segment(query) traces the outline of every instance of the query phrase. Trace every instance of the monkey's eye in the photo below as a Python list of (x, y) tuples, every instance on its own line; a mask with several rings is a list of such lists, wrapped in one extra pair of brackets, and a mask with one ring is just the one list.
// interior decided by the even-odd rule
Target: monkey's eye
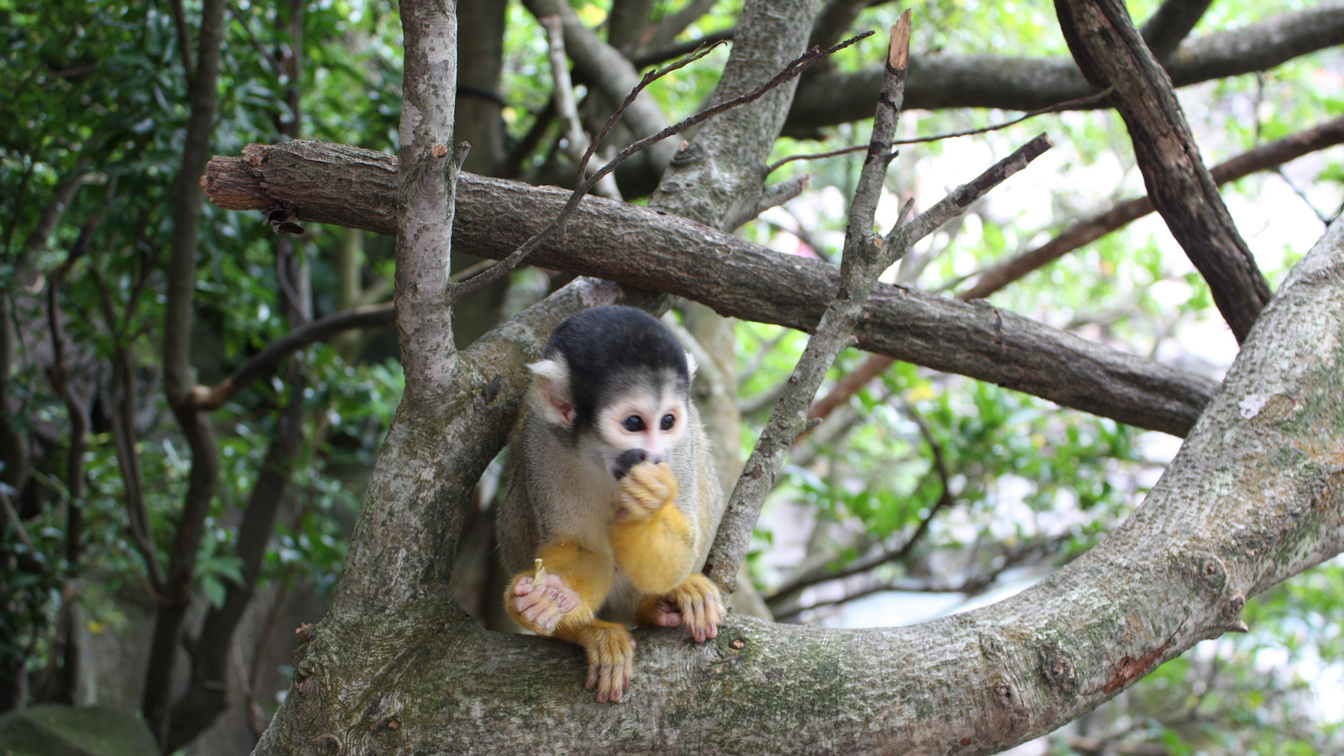
[(675, 426), (675, 417), (670, 413), (663, 416), (660, 421), (660, 427), (662, 431), (669, 431)]
[(627, 431), (633, 433), (643, 431), (646, 427), (642, 418), (638, 415), (630, 415), (621, 422), (622, 427)]

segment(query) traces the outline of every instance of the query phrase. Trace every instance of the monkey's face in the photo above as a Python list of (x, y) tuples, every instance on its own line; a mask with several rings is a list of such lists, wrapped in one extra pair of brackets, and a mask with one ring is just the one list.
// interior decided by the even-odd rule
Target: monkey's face
[(597, 413), (592, 434), (599, 443), (603, 467), (616, 479), (620, 479), (635, 465), (644, 461), (657, 463), (669, 461), (673, 451), (683, 438), (688, 417), (687, 400), (673, 385), (666, 384), (657, 388), (650, 387), (620, 393)]

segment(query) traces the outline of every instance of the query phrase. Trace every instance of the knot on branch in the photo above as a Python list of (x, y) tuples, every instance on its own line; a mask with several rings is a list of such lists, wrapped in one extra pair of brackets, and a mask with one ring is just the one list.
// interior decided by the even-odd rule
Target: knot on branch
[(1062, 647), (1055, 639), (1049, 639), (1037, 649), (1038, 668), (1043, 679), (1051, 689), (1064, 696), (1071, 696), (1078, 691), (1077, 671)]

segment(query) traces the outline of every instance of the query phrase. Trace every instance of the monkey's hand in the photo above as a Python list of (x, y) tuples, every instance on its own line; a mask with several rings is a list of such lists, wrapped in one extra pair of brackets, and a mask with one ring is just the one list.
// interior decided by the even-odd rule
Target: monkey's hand
[(723, 622), (724, 608), (718, 587), (701, 573), (691, 575), (665, 595), (658, 597), (650, 597), (640, 612), (638, 618), (641, 624), (665, 627), (684, 626), (697, 643), (717, 637), (718, 626)]
[(624, 689), (628, 686), (633, 666), (633, 651), (636, 644), (629, 630), (623, 625), (594, 619), (591, 623), (578, 627), (563, 626), (556, 636), (583, 647), (586, 653), (589, 665), (585, 688), (597, 691), (596, 700), (600, 702), (616, 702), (621, 699)]
[(630, 469), (629, 473), (621, 479), (615, 509), (615, 518), (617, 522), (643, 521), (677, 496), (679, 489), (676, 479), (668, 465), (664, 463), (641, 462)]
[(543, 571), (538, 581), (534, 572), (525, 571), (518, 574), (512, 582), (506, 597), (506, 608), (511, 616), (524, 627), (540, 635), (548, 636), (553, 634), (561, 620), (581, 603), (579, 593), (571, 589), (559, 575)]

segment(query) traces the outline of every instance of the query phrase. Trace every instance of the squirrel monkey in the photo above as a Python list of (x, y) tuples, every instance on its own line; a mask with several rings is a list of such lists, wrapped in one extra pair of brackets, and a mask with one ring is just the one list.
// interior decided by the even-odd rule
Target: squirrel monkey
[(510, 485), (498, 512), (497, 532), (504, 568), (515, 572), (504, 595), (506, 610), (520, 625), (541, 635), (557, 637), (585, 648), (589, 664), (586, 686), (600, 702), (619, 700), (630, 679), (635, 641), (626, 625), (684, 627), (697, 643), (714, 638), (725, 613), (718, 588), (700, 572), (723, 512), (724, 502), (706, 438), (689, 392), (696, 365), (668, 329), (647, 313), (631, 307), (606, 306), (577, 313), (558, 326), (546, 344), (542, 360), (529, 365), (534, 378), (512, 437)]

